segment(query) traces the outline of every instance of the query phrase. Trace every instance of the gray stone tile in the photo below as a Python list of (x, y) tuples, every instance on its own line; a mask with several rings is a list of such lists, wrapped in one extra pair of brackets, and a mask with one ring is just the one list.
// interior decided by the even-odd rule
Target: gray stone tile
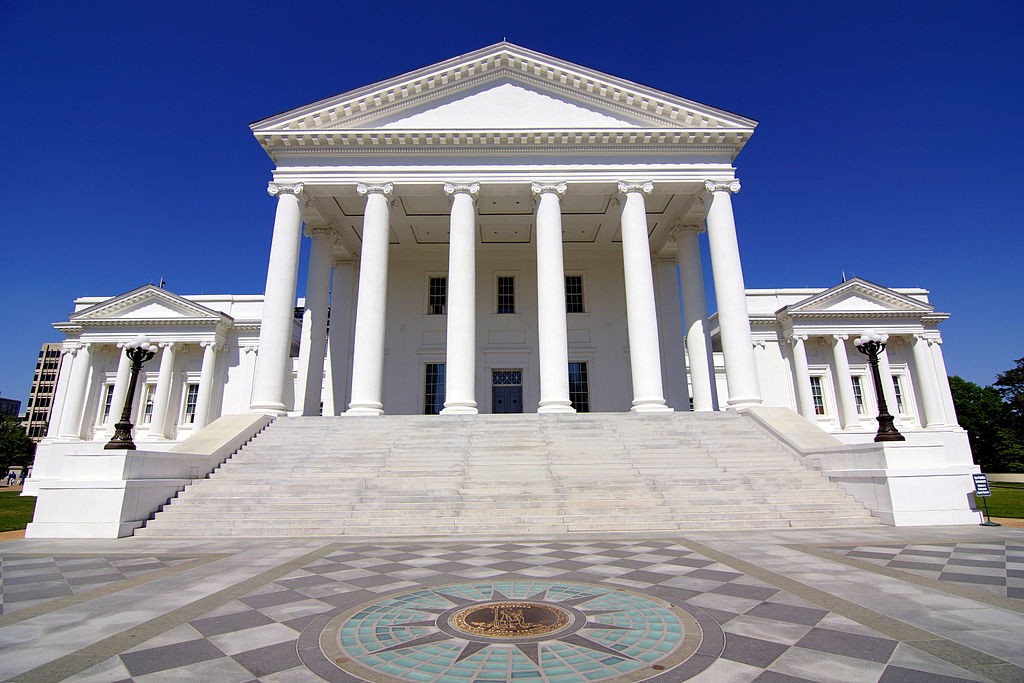
[(883, 663), (888, 661), (897, 644), (894, 640), (815, 627), (795, 645), (802, 647)]
[(235, 655), (239, 653), (285, 642), (293, 642), (296, 638), (295, 630), (281, 623), (271, 623), (243, 630), (212, 636), (207, 639), (226, 655)]
[(828, 613), (825, 610), (786, 605), (775, 602), (764, 602), (750, 610), (748, 614), (778, 621), (784, 621), (812, 626)]
[(179, 681), (183, 683), (205, 682), (216, 683), (248, 683), (252, 681), (251, 673), (228, 657), (223, 657), (218, 659), (212, 659), (172, 669), (159, 671), (143, 676), (137, 676), (132, 679), (135, 683), (163, 683), (167, 681)]
[(249, 610), (228, 615), (197, 619), (190, 622), (194, 628), (207, 637), (273, 623), (271, 619), (257, 610)]
[(971, 683), (980, 680), (975, 678), (969, 678), (951, 677), (933, 673), (929, 673), (897, 666), (891, 665), (886, 667), (880, 678), (878, 679), (878, 683)]
[(140, 650), (123, 654), (121, 658), (125, 666), (133, 677), (164, 670), (171, 669), (211, 659), (221, 658), (225, 655), (213, 645), (205, 640), (199, 639), (181, 643)]
[(786, 645), (733, 633), (727, 633), (725, 648), (721, 656), (728, 659), (762, 668), (766, 668), (781, 654), (788, 649)]
[(733, 615), (725, 627), (727, 637), (732, 634), (742, 635), (783, 644), (789, 646), (794, 644), (806, 635), (812, 627), (806, 625), (787, 622), (774, 621), (745, 615)]
[(255, 676), (261, 677), (296, 667), (301, 664), (297, 654), (294, 642), (284, 642), (244, 652), (234, 655), (233, 659), (244, 667)]
[(793, 647), (784, 653), (771, 665), (770, 671), (820, 683), (845, 683), (865, 681), (876, 681), (885, 668), (885, 664), (815, 650)]
[(767, 600), (779, 592), (779, 589), (754, 586), (732, 582), (715, 588), (711, 592), (740, 597), (762, 600)]
[(298, 592), (293, 590), (286, 590), (270, 593), (248, 596), (240, 599), (241, 601), (254, 608), (259, 608), (304, 600), (305, 596)]

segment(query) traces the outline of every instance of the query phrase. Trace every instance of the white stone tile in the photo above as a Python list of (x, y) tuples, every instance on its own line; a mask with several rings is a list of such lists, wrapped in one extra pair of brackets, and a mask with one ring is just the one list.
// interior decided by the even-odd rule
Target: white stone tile
[(296, 639), (297, 635), (294, 630), (282, 624), (274, 623), (210, 637), (207, 639), (227, 655), (232, 655), (267, 646)]

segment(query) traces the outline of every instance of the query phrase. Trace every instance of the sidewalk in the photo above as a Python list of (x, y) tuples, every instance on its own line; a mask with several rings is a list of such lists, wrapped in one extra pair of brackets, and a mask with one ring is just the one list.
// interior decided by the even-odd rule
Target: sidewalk
[(1024, 529), (974, 527), (864, 528), (511, 539), (220, 539), (18, 540), (0, 544), (3, 574), (0, 679), (18, 681), (441, 681), (517, 682), (642, 681), (1020, 681), (1024, 679)]

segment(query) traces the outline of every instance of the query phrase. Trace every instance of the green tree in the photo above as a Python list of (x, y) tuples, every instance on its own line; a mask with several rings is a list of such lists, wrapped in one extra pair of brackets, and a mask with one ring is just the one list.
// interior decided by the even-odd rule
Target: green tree
[(35, 451), (35, 443), (27, 436), (18, 419), (13, 417), (5, 416), (0, 419), (0, 470), (0, 476), (4, 475), (11, 466), (27, 467), (31, 465)]
[(1009, 407), (1018, 428), (1024, 427), (1024, 358), (1015, 360), (1015, 367), (997, 375), (996, 381), (993, 386), (1000, 394)]
[(991, 386), (983, 387), (953, 375), (949, 378), (951, 391), (960, 425), (967, 430), (975, 462), (986, 472), (1024, 472), (1024, 444), (1019, 423), (1001, 391)]

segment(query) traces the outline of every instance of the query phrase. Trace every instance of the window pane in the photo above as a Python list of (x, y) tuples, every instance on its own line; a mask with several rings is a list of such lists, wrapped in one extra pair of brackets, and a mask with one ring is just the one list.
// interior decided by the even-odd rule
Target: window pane
[(105, 423), (109, 417), (112, 405), (112, 401), (114, 390), (114, 385), (107, 384), (104, 389), (104, 401), (101, 422)]
[(572, 407), (578, 412), (582, 413), (589, 412), (589, 386), (587, 368), (586, 362), (571, 362), (568, 364), (569, 380), (569, 396)]
[(583, 277), (580, 275), (569, 275), (565, 277), (566, 303), (566, 313), (584, 313), (583, 282)]
[(154, 401), (155, 385), (151, 384), (147, 384), (145, 387), (143, 407), (142, 423), (150, 423), (152, 419)]
[(863, 394), (862, 379), (860, 376), (852, 376), (851, 379), (855, 401), (856, 409), (858, 414), (865, 414), (865, 410)]
[(820, 376), (810, 376), (812, 403), (813, 401), (814, 409), (816, 415), (825, 415), (825, 409), (822, 390), (822, 381)]
[(428, 284), (428, 314), (433, 315), (442, 315), (446, 314), (446, 288), (447, 277), (430, 277)]
[(497, 276), (497, 314), (515, 314), (515, 297), (514, 276)]
[(894, 387), (896, 403), (896, 407), (898, 414), (905, 414), (904, 405), (904, 401), (900, 378), (900, 375), (892, 375), (892, 380)]
[(424, 407), (424, 414), (439, 414), (444, 407), (445, 395), (445, 363), (427, 363), (425, 367), (425, 384)]
[(195, 416), (198, 392), (198, 384), (186, 384), (186, 394), (184, 410), (184, 423), (191, 424), (195, 422)]

